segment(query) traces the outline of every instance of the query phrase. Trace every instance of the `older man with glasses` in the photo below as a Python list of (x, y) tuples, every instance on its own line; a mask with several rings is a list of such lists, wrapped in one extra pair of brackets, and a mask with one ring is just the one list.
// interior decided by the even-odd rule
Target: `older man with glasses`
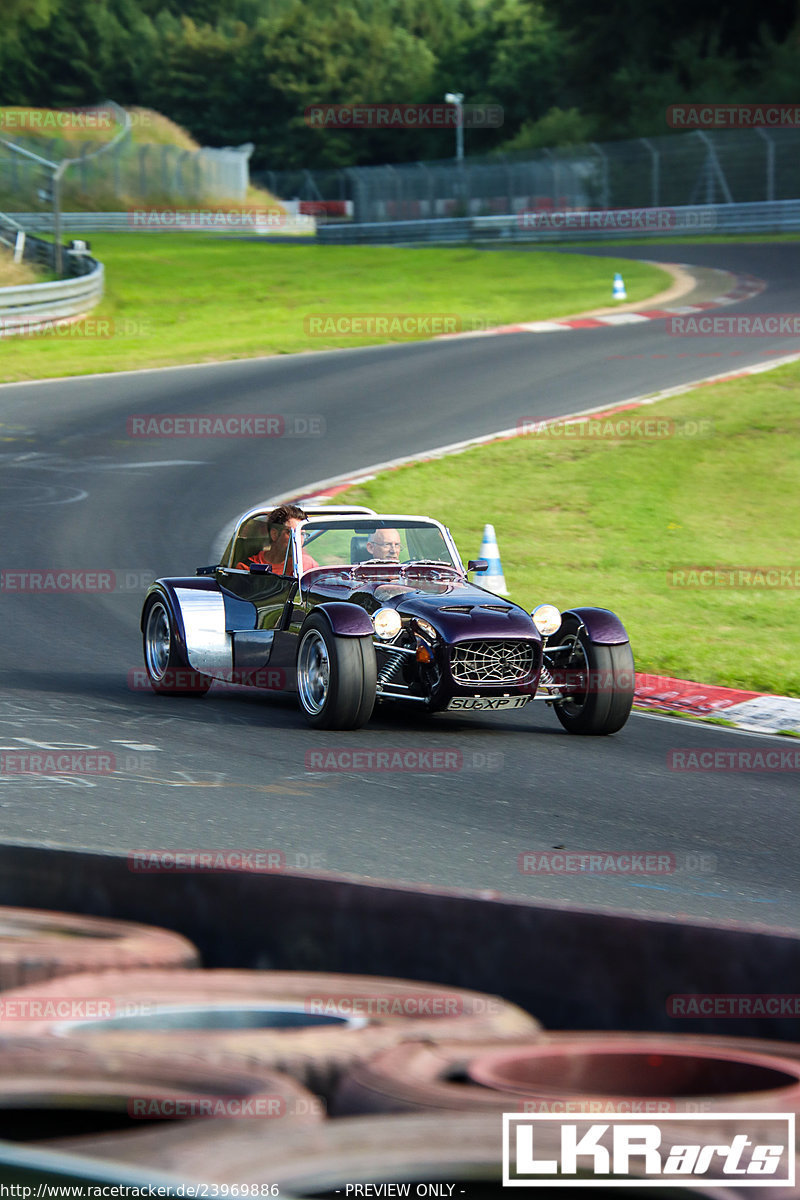
[(366, 544), (366, 548), (371, 558), (382, 559), (399, 563), (402, 544), (398, 529), (377, 529), (369, 538)]

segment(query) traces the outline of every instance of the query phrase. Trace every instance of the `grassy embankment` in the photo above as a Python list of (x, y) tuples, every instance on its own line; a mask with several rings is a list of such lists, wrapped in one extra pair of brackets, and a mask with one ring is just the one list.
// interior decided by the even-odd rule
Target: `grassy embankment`
[(421, 340), (431, 336), (422, 325), (416, 335), (382, 336), (308, 332), (306, 318), (359, 314), (447, 314), (466, 329), (565, 315), (610, 304), (613, 272), (624, 269), (629, 301), (642, 301), (669, 286), (671, 277), (653, 266), (620, 260), (517, 251), (487, 255), (471, 248), (340, 247), (252, 242), (213, 235), (142, 233), (90, 235), (92, 251), (106, 266), (106, 297), (86, 325), (6, 343), (0, 365), (0, 381), (8, 381), (359, 346), (391, 341)]
[(800, 582), (797, 523), (800, 471), (800, 363), (765, 374), (707, 386), (615, 418), (637, 416), (675, 422), (711, 422), (706, 436), (608, 437), (537, 433), (389, 472), (336, 498), (340, 502), (363, 502), (381, 511), (429, 512), (448, 523), (465, 558), (479, 555), (483, 524), (491, 520), (496, 529), (506, 581), (514, 599), (528, 607), (547, 600), (562, 608), (576, 604), (607, 606), (620, 614), (629, 632), (639, 671), (671, 675), (708, 683), (800, 696), (800, 626), (797, 619), (798, 586), (767, 586), (755, 576), (742, 585), (681, 586), (691, 567), (786, 568)]

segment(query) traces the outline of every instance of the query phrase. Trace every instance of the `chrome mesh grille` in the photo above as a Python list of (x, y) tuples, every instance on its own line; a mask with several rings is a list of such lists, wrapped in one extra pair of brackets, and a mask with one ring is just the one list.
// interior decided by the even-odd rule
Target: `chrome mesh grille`
[(528, 640), (473, 640), (457, 643), (451, 650), (451, 671), (453, 679), (461, 685), (483, 684), (497, 685), (523, 682), (533, 674), (535, 663), (536, 643)]

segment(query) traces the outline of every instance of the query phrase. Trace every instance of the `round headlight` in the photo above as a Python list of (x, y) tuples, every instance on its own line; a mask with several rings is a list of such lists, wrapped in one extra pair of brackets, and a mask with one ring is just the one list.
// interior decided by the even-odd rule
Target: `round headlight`
[(437, 640), (438, 635), (436, 629), (426, 620), (419, 618), (415, 618), (415, 625), (420, 632), (431, 641)]
[(396, 636), (402, 628), (402, 621), (398, 612), (390, 608), (381, 608), (373, 614), (373, 623), (376, 635), (383, 640), (388, 640)]
[(547, 637), (555, 633), (559, 628), (561, 624), (561, 613), (554, 605), (548, 604), (541, 604), (533, 611), (532, 616), (534, 623), (542, 636)]

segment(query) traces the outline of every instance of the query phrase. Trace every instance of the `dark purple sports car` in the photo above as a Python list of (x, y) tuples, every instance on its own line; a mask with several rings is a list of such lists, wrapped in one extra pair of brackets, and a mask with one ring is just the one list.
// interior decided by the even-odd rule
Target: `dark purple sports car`
[(158, 579), (148, 589), (141, 620), (146, 670), (152, 687), (159, 693), (203, 696), (215, 679), (296, 692), (305, 719), (316, 728), (356, 729), (368, 722), (376, 703), (411, 704), (430, 713), (518, 709), (537, 699), (551, 705), (568, 732), (606, 735), (620, 730), (630, 714), (634, 692), (634, 663), (626, 631), (614, 613), (590, 606), (562, 611), (542, 603), (531, 613), (469, 581), (466, 572), (486, 570), (486, 560), (469, 561), (466, 571), (449, 531), (433, 518), (377, 514), (366, 508), (327, 507), (307, 510), (309, 519), (289, 532), (285, 561), (268, 565), (260, 552), (269, 545), (266, 510), (254, 509), (241, 516), (219, 564), (200, 568), (194, 577)]

